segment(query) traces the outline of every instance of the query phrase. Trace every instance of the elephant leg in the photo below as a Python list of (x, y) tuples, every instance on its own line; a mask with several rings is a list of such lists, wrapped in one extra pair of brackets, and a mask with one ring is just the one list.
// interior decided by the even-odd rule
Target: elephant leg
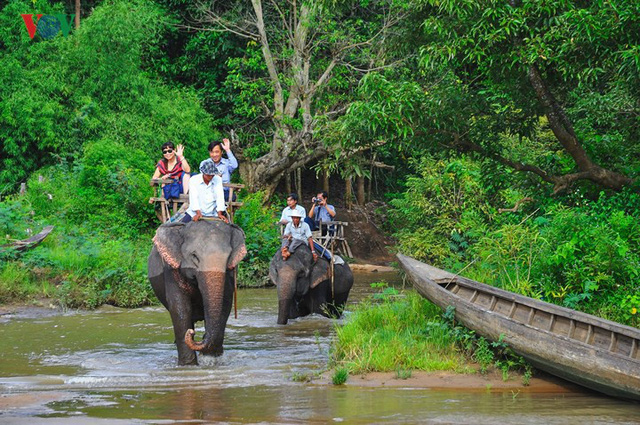
[(174, 335), (178, 353), (178, 365), (198, 365), (196, 353), (187, 346), (185, 342), (185, 335), (188, 329), (193, 329), (194, 323), (192, 317), (192, 303), (188, 296), (181, 291), (176, 285), (168, 285), (167, 292), (168, 310), (171, 316), (174, 330)]
[(306, 316), (312, 313), (314, 311), (310, 307), (308, 301), (309, 293), (300, 299), (294, 299), (291, 304), (290, 313), (290, 318), (292, 319)]

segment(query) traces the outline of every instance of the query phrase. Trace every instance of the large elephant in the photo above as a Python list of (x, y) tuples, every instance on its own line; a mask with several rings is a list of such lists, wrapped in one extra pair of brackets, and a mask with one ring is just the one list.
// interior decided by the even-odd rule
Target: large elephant
[(352, 271), (347, 263), (335, 264), (333, 268), (333, 289), (331, 276), (332, 270), (331, 263), (326, 259), (322, 257), (314, 263), (310, 248), (305, 245), (299, 245), (287, 260), (283, 260), (281, 250), (277, 251), (270, 263), (269, 275), (272, 282), (277, 286), (278, 298), (278, 324), (286, 324), (291, 319), (316, 313), (329, 317), (339, 317), (347, 301), (349, 293), (354, 281)]
[[(164, 224), (159, 227), (153, 240), (154, 244), (148, 259), (148, 276), (155, 294), (171, 315), (178, 354), (178, 365), (198, 364), (195, 351), (199, 351), (204, 355), (220, 356), (223, 352), (223, 342), (226, 325), (232, 305), (235, 279), (233, 270), (246, 254), (245, 239), (244, 232), (239, 227), (225, 223), (221, 220), (209, 221), (202, 220), (197, 222)], [(201, 320), (205, 321), (205, 333), (201, 342), (194, 342), (194, 323)]]

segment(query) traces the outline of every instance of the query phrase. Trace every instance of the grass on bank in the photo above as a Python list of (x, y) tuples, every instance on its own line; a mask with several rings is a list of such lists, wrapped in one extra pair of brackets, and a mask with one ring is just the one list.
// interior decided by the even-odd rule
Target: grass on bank
[(525, 386), (531, 375), (531, 367), (520, 357), (514, 354), (502, 341), (490, 342), (454, 322), (454, 309), (443, 312), (436, 306), (414, 292), (392, 294), (391, 288), (385, 288), (382, 297), (373, 297), (359, 304), (343, 325), (337, 325), (335, 338), (332, 348), (331, 362), (335, 370), (345, 370), (352, 374), (372, 372), (395, 372), (400, 379), (408, 379), (412, 370), (429, 371), (449, 371), (457, 373), (475, 373), (479, 369), (483, 373), (492, 367), (502, 370), (504, 380), (508, 379), (510, 371), (521, 369), (525, 371)]
[(49, 298), (51, 303), (59, 305), (64, 308), (95, 308), (105, 303), (125, 307), (134, 307), (152, 304), (156, 302), (146, 276), (146, 255), (140, 254), (148, 250), (150, 235), (136, 239), (108, 240), (108, 237), (95, 234), (90, 236), (79, 234), (71, 236), (60, 233), (53, 234), (39, 247), (21, 254), (3, 253), (3, 263), (0, 267), (0, 303), (33, 302), (43, 298)]
[[(80, 186), (75, 181), (76, 177), (63, 167), (53, 167), (43, 180), (31, 182), (26, 195), (6, 197), (0, 203), (0, 246), (28, 237), (27, 228), (37, 231), (47, 224), (55, 225), (55, 229), (38, 247), (22, 252), (0, 248), (0, 304), (13, 303), (37, 303), (45, 299), (47, 303), (67, 308), (93, 309), (103, 304), (132, 308), (158, 303), (147, 277), (147, 259), (152, 246), (152, 238), (159, 223), (153, 216), (153, 206), (144, 201), (145, 210), (133, 217), (122, 211), (116, 214), (122, 221), (109, 221), (105, 217), (117, 208), (112, 205), (104, 206), (91, 215), (85, 214), (80, 220), (71, 212), (83, 209), (73, 202), (88, 202), (85, 198), (69, 197), (64, 188)], [(261, 205), (262, 193), (243, 195), (244, 206), (237, 212), (236, 221), (245, 231), (248, 255), (240, 265), (238, 275), (239, 287), (265, 286), (268, 282), (268, 264), (279, 243), (279, 231), (275, 224), (276, 209)], [(66, 186), (59, 181), (68, 181)]]

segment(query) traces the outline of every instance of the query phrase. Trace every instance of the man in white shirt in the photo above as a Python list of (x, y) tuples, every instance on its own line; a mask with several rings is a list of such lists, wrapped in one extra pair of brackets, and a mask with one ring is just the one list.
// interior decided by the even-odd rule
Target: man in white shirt
[(189, 180), (189, 208), (185, 216), (182, 221), (186, 223), (192, 220), (197, 221), (204, 217), (216, 217), (228, 223), (226, 215), (226, 209), (222, 184), (222, 180), (218, 170), (210, 158), (200, 163), (200, 173)]
[(312, 253), (314, 261), (317, 261), (318, 257), (315, 250), (311, 232), (308, 224), (301, 220), (303, 216), (299, 211), (293, 211), (290, 216), (292, 221), (287, 224), (283, 235), (282, 250), (283, 261), (287, 259), (295, 249), (301, 245), (308, 243)]
[(298, 205), (298, 197), (296, 193), (291, 193), (287, 198), (287, 204), (288, 206), (283, 209), (280, 221), (278, 222), (285, 225), (293, 220), (291, 220), (291, 215), (294, 211), (298, 211), (302, 214), (302, 218), (306, 216), (306, 211), (304, 207)]

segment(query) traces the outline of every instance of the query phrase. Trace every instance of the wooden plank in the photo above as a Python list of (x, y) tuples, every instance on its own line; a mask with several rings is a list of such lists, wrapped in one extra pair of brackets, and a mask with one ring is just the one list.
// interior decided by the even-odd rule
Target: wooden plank
[(474, 303), (477, 298), (479, 294), (480, 293), (476, 290), (475, 290), (472, 295), (470, 299), (469, 298), (469, 302)]
[(609, 351), (614, 351), (617, 343), (616, 333), (615, 332), (611, 332), (611, 339), (609, 347)]
[(575, 320), (571, 319), (570, 320), (570, 325), (568, 335), (568, 337), (573, 339), (576, 327)]
[(588, 326), (588, 330), (586, 338), (584, 342), (587, 344), (591, 345), (594, 333), (593, 330), (593, 325), (589, 324)]
[(490, 303), (489, 310), (492, 311), (494, 310), (497, 303), (497, 297), (494, 295), (492, 295), (491, 301)]

